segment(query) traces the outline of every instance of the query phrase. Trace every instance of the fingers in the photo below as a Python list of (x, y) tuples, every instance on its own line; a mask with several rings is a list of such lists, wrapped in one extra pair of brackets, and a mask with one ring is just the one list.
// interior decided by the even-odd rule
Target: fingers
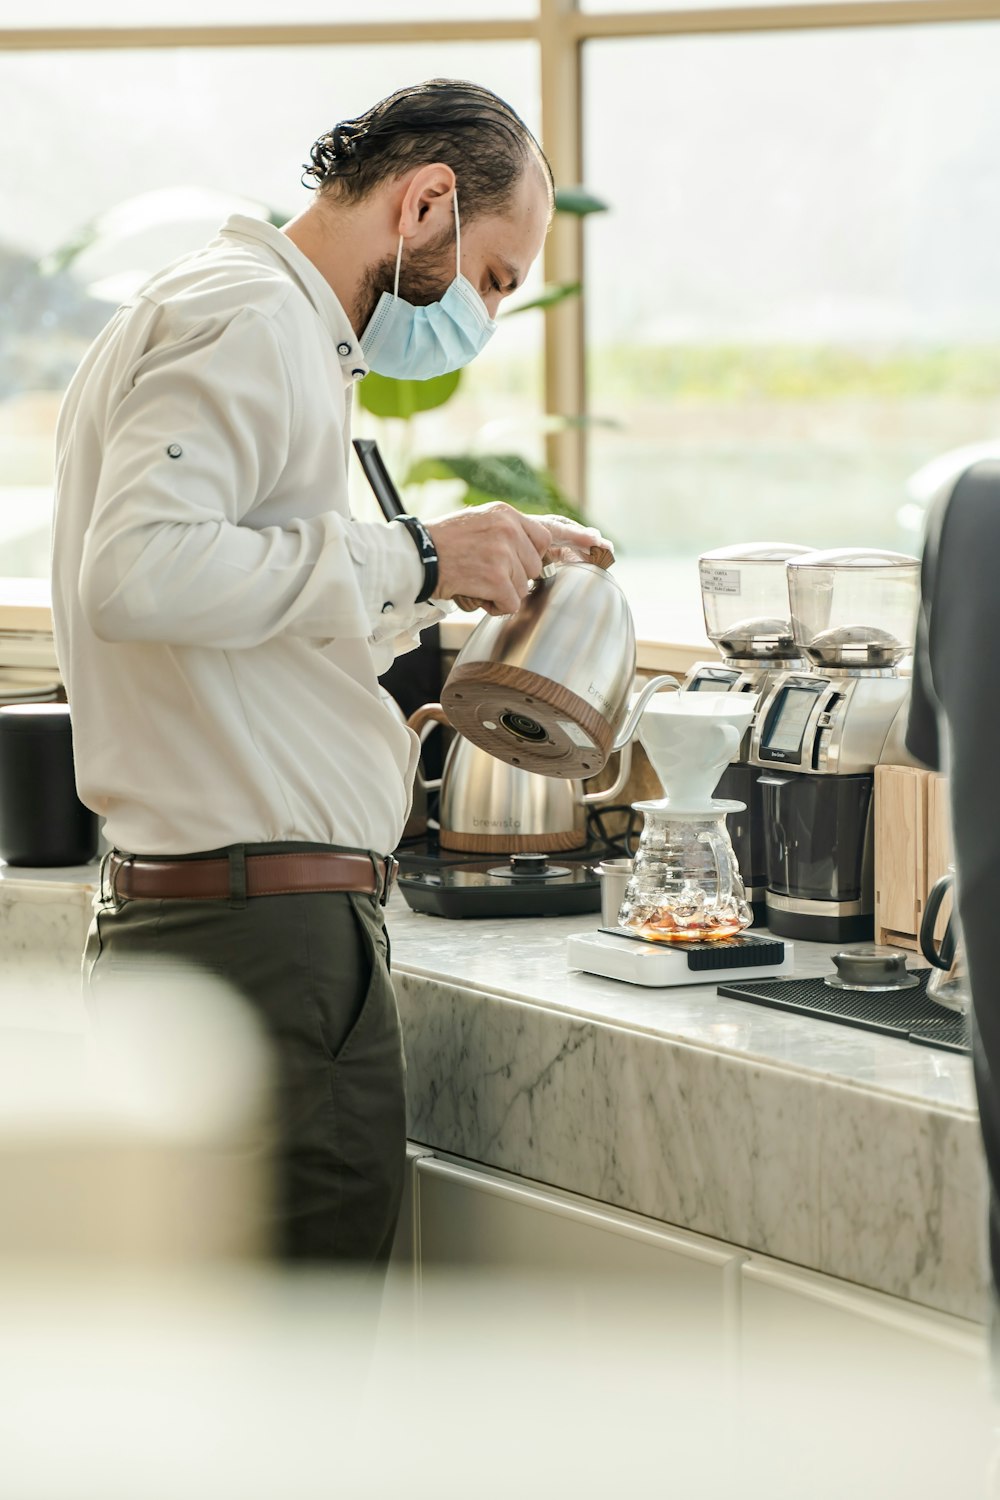
[(525, 515), (501, 501), (448, 515), (428, 528), (438, 552), (438, 597), (481, 601), (490, 614), (515, 614), (529, 590), (531, 582), (541, 575), (547, 554), (565, 548), (570, 556), (587, 556), (593, 547), (604, 544), (599, 532), (559, 517), (537, 517)]
[(551, 532), (548, 522), (553, 518), (545, 517), (534, 517), (519, 512), (513, 511), (525, 537), (535, 549), (540, 559), (551, 544)]
[(539, 577), (542, 571), (544, 554), (548, 545), (547, 530), (543, 527), (533, 527), (532, 531), (536, 534), (540, 531), (542, 535), (542, 545), (537, 545), (528, 531), (518, 525), (513, 534), (514, 557), (525, 580), (524, 592), (527, 592), (527, 581)]
[(605, 548), (613, 554), (614, 550), (613, 546), (596, 528), (583, 526), (566, 518), (555, 516), (542, 518), (550, 536), (549, 546), (569, 546), (585, 554), (593, 548)]
[(492, 592), (492, 602), (497, 606), (498, 612), (505, 614), (516, 613), (528, 591), (529, 581), (527, 574), (516, 559), (511, 559), (508, 580), (495, 586)]

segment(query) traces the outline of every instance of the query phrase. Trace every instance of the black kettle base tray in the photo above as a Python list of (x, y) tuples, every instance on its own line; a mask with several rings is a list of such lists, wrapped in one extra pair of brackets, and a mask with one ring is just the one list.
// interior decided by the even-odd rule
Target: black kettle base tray
[(821, 979), (782, 979), (741, 981), (717, 986), (718, 994), (902, 1038), (917, 1044), (964, 1054), (971, 1052), (968, 1017), (946, 1010), (927, 997), (926, 986), (929, 970), (921, 970), (919, 986), (895, 991), (869, 992), (829, 988)]

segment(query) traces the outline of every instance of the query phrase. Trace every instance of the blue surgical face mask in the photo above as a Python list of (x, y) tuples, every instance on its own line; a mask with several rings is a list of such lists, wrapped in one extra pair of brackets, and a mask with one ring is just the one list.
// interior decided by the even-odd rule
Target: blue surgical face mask
[(482, 350), (497, 328), (480, 295), (460, 271), (460, 225), (456, 191), (453, 196), (456, 238), (456, 275), (441, 299), (426, 306), (414, 306), (398, 295), (403, 238), (399, 239), (393, 293), (383, 292), (360, 341), (368, 367), (380, 374), (397, 379), (431, 379), (470, 363)]

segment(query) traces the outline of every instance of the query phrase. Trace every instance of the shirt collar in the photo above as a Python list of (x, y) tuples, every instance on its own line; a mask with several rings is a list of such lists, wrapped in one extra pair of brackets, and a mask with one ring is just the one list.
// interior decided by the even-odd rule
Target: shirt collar
[(266, 221), (239, 214), (230, 217), (220, 231), (221, 235), (252, 241), (262, 245), (280, 259), (294, 276), (313, 305), (330, 334), (344, 373), (345, 384), (351, 385), (365, 376), (369, 368), (362, 351), (360, 342), (342, 306), (331, 287), (310, 259), (280, 230)]

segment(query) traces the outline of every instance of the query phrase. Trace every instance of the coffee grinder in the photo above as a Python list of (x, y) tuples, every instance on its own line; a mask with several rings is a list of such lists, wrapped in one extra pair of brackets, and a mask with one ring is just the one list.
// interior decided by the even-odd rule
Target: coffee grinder
[(919, 595), (919, 559), (869, 548), (811, 552), (787, 561), (788, 590), (795, 641), (809, 666), (779, 675), (759, 708), (752, 733), (750, 762), (761, 771), (757, 781), (762, 792), (767, 926), (778, 935), (833, 942), (871, 939), (874, 928), (872, 804), (875, 766), (893, 754), (886, 741), (910, 687), (898, 668), (912, 652)]
[[(786, 561), (811, 552), (808, 547), (787, 543), (748, 543), (719, 548), (699, 557), (699, 574), (706, 631), (722, 660), (695, 662), (682, 685), (687, 692), (753, 694), (761, 704), (780, 672), (805, 669), (806, 663), (793, 637), (786, 571)], [(745, 804), (745, 810), (729, 814), (726, 823), (756, 922), (766, 921), (763, 823), (763, 794), (757, 783), (762, 771), (750, 763), (752, 722), (732, 763), (726, 769), (718, 785), (718, 797)]]

